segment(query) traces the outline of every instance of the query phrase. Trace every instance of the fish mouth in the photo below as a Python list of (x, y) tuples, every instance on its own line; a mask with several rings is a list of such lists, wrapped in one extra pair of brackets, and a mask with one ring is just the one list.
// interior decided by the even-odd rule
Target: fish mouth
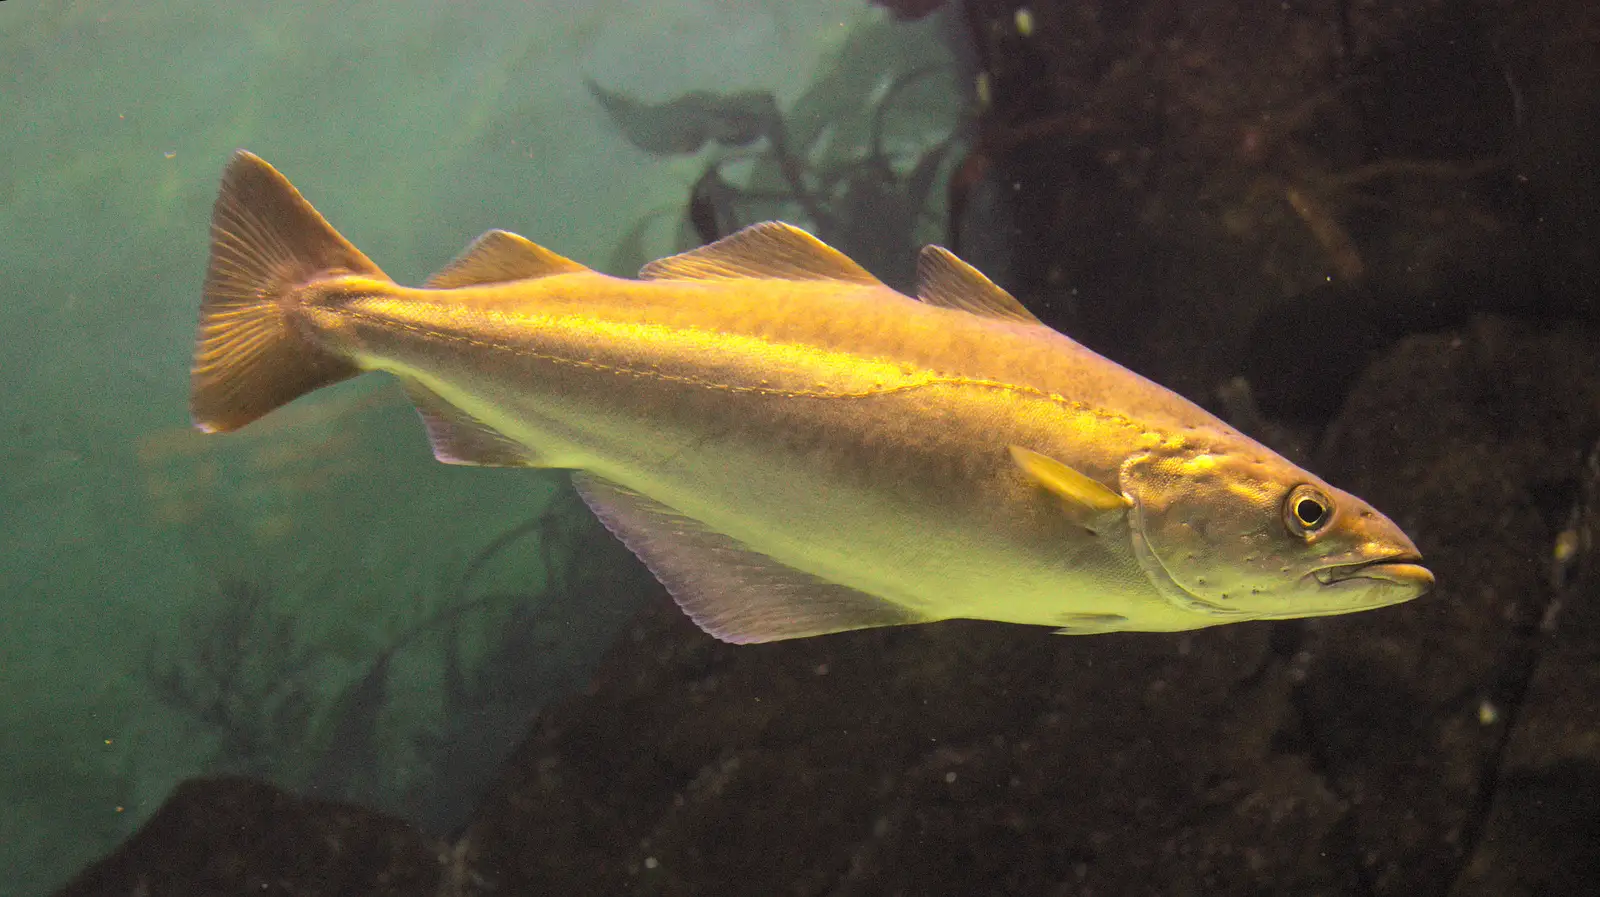
[(1419, 595), (1431, 590), (1435, 581), (1433, 574), (1420, 564), (1421, 556), (1414, 553), (1405, 553), (1356, 563), (1330, 566), (1313, 571), (1313, 576), (1324, 586), (1356, 579), (1366, 579), (1383, 581), (1406, 587)]

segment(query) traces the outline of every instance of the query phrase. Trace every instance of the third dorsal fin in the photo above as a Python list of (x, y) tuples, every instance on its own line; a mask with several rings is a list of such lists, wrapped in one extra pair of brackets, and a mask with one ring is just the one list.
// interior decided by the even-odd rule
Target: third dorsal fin
[(491, 230), (481, 236), (456, 258), (428, 280), (425, 285), (430, 288), (445, 289), (520, 280), (590, 270), (581, 264), (561, 256), (518, 235), (504, 230)]
[(747, 227), (711, 244), (687, 252), (653, 261), (644, 266), (639, 275), (642, 280), (710, 280), (764, 278), (792, 280), (834, 280), (866, 285), (881, 285), (880, 281), (848, 257), (805, 231), (780, 222), (765, 222)]
[(976, 269), (942, 247), (931, 245), (924, 247), (918, 259), (917, 272), (918, 298), (931, 305), (959, 309), (983, 316), (1031, 324), (1043, 324), (1017, 300)]

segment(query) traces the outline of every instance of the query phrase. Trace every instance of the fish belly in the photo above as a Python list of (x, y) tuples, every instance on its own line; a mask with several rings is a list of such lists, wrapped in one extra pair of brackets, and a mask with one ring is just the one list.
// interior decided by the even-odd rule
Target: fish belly
[(1015, 478), (1006, 455), (1007, 433), (993, 424), (1017, 398), (988, 388), (934, 385), (880, 395), (850, 398), (783, 395), (565, 369), (513, 384), (480, 377), (419, 376), (427, 388), (464, 412), (527, 448), (543, 465), (577, 469), (646, 496), (782, 565), (892, 602), (924, 619), (966, 617), (1058, 625), (1085, 615), (1122, 613), (1145, 597), (1133, 563), (1060, 516), (1048, 499)]

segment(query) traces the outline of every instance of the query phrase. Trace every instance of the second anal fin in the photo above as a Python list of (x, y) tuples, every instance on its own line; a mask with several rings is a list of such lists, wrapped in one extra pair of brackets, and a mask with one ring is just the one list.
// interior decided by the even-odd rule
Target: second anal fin
[(526, 447), (453, 406), (435, 393), (415, 381), (403, 380), (403, 387), (415, 406), (424, 424), (436, 459), (445, 464), (496, 467), (543, 467)]

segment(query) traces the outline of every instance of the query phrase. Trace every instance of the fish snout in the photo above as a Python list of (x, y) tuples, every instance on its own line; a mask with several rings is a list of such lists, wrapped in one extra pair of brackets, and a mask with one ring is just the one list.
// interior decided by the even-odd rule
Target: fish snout
[(1361, 508), (1344, 522), (1344, 536), (1358, 547), (1346, 554), (1329, 559), (1330, 563), (1313, 571), (1313, 576), (1323, 586), (1349, 589), (1362, 588), (1376, 604), (1399, 603), (1428, 593), (1435, 586), (1435, 577), (1429, 569), (1421, 564), (1422, 556), (1412, 539), (1391, 520), (1363, 502)]

